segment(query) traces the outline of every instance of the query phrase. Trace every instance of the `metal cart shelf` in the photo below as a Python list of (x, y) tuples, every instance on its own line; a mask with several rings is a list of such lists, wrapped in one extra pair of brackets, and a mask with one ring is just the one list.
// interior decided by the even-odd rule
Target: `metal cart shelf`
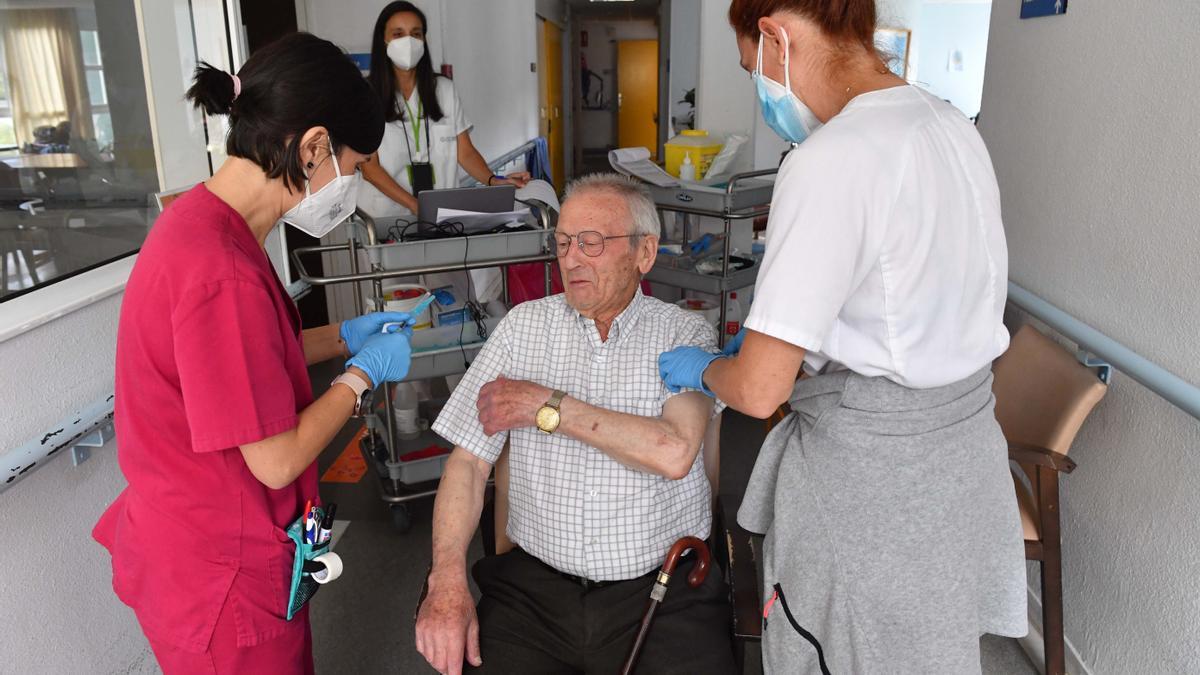
[[(298, 248), (293, 251), (292, 257), (301, 280), (313, 286), (353, 283), (355, 308), (359, 315), (365, 314), (364, 299), (358, 284), (371, 283), (372, 310), (381, 311), (385, 303), (383, 284), (385, 280), (409, 276), (544, 262), (546, 293), (551, 291), (551, 264), (556, 258), (549, 246), (547, 235), (552, 226), (550, 209), (529, 203), (539, 228), (515, 232), (399, 243), (378, 243), (373, 218), (360, 210), (353, 216), (346, 243)], [(363, 450), (378, 470), (381, 499), (390, 506), (394, 524), (399, 531), (406, 532), (412, 524), (406, 502), (436, 494), (436, 480), (411, 484), (403, 482), (404, 466), (398, 458), (406, 452), (426, 447), (438, 437), (428, 430), (414, 442), (399, 438), (392, 412), (392, 389), (383, 385), (383, 413), (376, 410), (366, 417), (367, 435), (363, 442)], [(444, 348), (414, 352), (406, 382), (464, 373), (465, 363), (479, 351), (483, 342), (475, 342)], [(350, 274), (322, 276), (310, 273), (304, 263), (304, 256), (324, 254), (348, 254)], [(369, 271), (360, 271), (360, 254), (365, 254), (370, 266)], [(506, 276), (503, 288), (505, 303), (509, 300)]]
[[(658, 211), (719, 218), (725, 223), (721, 275), (705, 274), (675, 267), (661, 257), (646, 276), (648, 281), (720, 296), (719, 324), (724, 327), (727, 316), (727, 292), (754, 285), (757, 275), (757, 266), (730, 272), (731, 232), (733, 221), (752, 219), (767, 215), (774, 187), (774, 181), (765, 178), (777, 174), (777, 168), (743, 173), (733, 175), (723, 188), (700, 186), (676, 187), (650, 187)], [(685, 219), (683, 242), (684, 246), (692, 240), (689, 222)], [(724, 347), (726, 333), (721, 329), (718, 333), (718, 345)]]

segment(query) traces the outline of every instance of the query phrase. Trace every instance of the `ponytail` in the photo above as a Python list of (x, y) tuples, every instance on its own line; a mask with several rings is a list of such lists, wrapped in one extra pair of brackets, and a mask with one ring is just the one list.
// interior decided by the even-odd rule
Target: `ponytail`
[(201, 61), (195, 70), (193, 83), (186, 93), (186, 98), (192, 102), (194, 106), (201, 109), (208, 115), (228, 115), (231, 111), (235, 97), (235, 83), (232, 75), (205, 62)]

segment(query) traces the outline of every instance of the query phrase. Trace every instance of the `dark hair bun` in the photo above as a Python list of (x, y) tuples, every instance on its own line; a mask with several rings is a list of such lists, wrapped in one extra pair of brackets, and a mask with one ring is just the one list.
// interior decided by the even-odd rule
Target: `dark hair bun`
[(186, 93), (186, 97), (197, 107), (202, 108), (208, 115), (224, 115), (229, 114), (234, 98), (234, 83), (230, 74), (211, 65), (206, 62), (201, 61), (195, 71), (192, 85)]

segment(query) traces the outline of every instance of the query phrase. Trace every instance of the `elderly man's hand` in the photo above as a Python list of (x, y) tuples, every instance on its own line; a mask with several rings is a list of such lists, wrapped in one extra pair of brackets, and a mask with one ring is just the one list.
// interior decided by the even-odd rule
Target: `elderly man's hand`
[(504, 431), (536, 425), (536, 413), (547, 401), (553, 393), (551, 389), (532, 382), (499, 377), (481, 388), (477, 401), (479, 419), (484, 428), (484, 432), (489, 436)]
[(443, 586), (431, 573), (428, 594), (419, 608), (416, 624), (416, 645), (418, 650), (435, 670), (445, 675), (460, 675), (464, 659), (474, 666), (482, 665), (479, 643), (479, 628), (474, 602), (464, 579), (452, 580)]

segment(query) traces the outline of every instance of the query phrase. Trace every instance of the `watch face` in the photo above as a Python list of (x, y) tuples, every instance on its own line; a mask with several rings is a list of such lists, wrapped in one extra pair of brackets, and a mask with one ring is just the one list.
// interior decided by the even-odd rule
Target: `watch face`
[(559, 411), (548, 406), (544, 406), (538, 410), (536, 417), (536, 422), (539, 429), (546, 432), (553, 432), (559, 424), (560, 418)]

